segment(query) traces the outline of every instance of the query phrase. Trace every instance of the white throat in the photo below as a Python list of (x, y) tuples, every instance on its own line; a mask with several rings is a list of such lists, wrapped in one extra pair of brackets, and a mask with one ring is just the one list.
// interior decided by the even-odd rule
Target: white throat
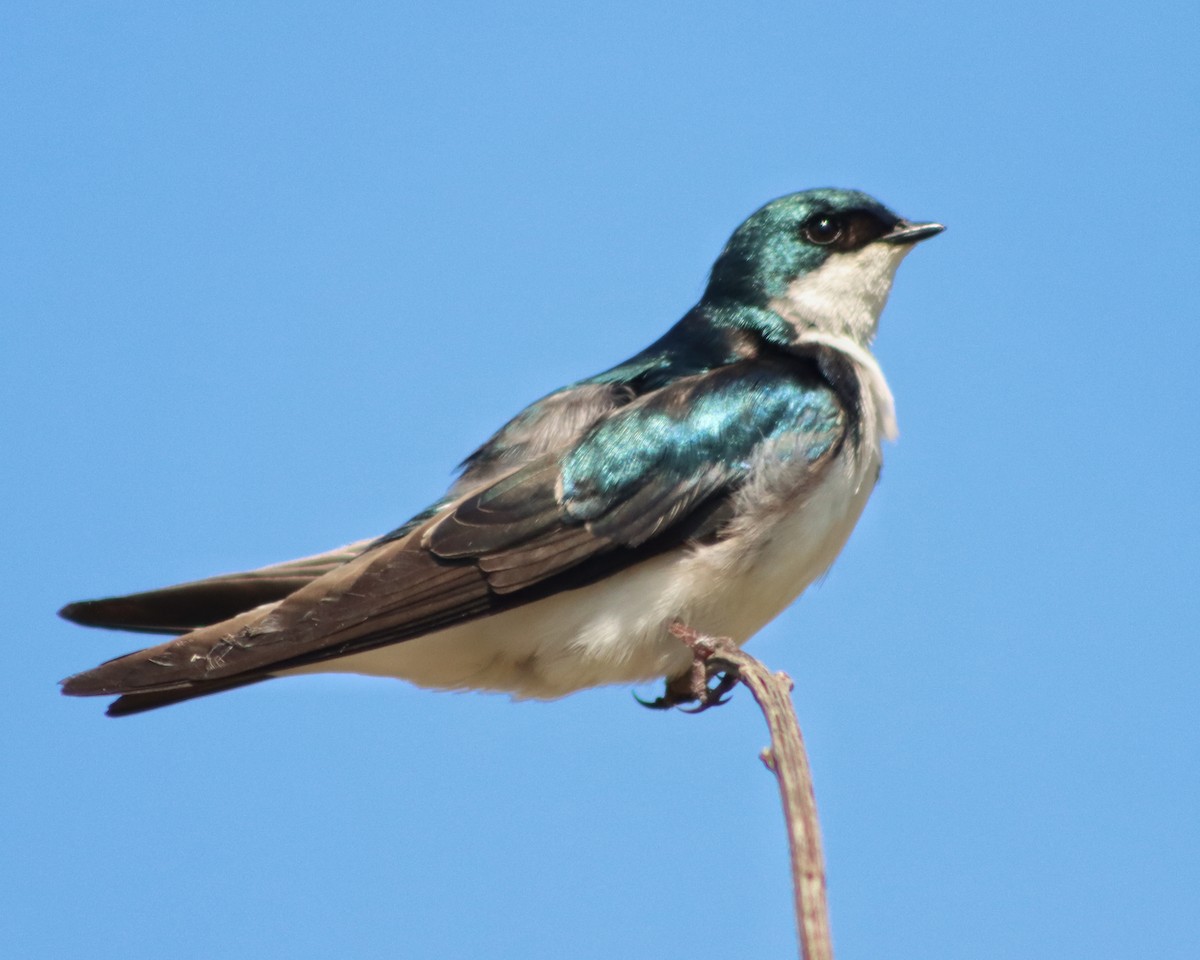
[(796, 326), (797, 330), (813, 329), (849, 336), (865, 347), (874, 338), (879, 318), (888, 298), (896, 270), (913, 245), (875, 242), (851, 253), (832, 253), (820, 267), (792, 281), (785, 295), (772, 302), (771, 308)]
[(817, 269), (791, 282), (784, 296), (771, 301), (768, 308), (791, 323), (796, 332), (796, 344), (822, 345), (838, 351), (854, 362), (862, 377), (868, 408), (867, 415), (881, 437), (893, 441), (898, 434), (893, 396), (880, 367), (868, 348), (877, 330), (879, 317), (886, 303), (897, 267), (912, 247), (908, 244), (872, 243), (853, 253), (834, 253)]

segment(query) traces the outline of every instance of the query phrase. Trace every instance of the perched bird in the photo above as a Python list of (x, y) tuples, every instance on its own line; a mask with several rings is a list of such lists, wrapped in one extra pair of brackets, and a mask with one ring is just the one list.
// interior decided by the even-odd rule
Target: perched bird
[(700, 302), (654, 344), (607, 371), (555, 391), (519, 413), (462, 463), (460, 476), (443, 498), (389, 534), (306, 559), (129, 596), (69, 604), (60, 614), (80, 624), (180, 636), (64, 680), (66, 695), (119, 695), (107, 713), (128, 714), (276, 677), (320, 671), (401, 677), (424, 687), (505, 691), (519, 698), (554, 698), (595, 685), (681, 679), (691, 671), (692, 653), (667, 631), (673, 620), (742, 644), (828, 569), (847, 539), (880, 473), (882, 440), (895, 438), (894, 398), (869, 348), (898, 265), (914, 244), (944, 230), (939, 223), (909, 223), (861, 191), (817, 189), (778, 198), (751, 215), (734, 233), (716, 261)]

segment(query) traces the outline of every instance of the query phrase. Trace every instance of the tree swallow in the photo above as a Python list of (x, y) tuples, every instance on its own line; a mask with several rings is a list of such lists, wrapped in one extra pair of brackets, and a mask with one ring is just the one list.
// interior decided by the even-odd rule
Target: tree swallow
[(107, 713), (121, 716), (276, 677), (319, 672), (343, 672), (404, 678), (424, 687), (508, 692), (518, 698), (552, 699), (591, 686), (685, 677), (693, 656), (667, 629), (677, 619), (704, 633), (744, 643), (829, 568), (849, 536), (880, 474), (882, 441), (896, 437), (893, 397), (870, 348), (897, 267), (913, 245), (944, 230), (940, 224), (904, 221), (866, 193), (818, 188), (774, 200), (739, 225), (718, 258), (701, 300), (659, 340), (616, 367), (555, 391), (523, 410), (461, 464), (459, 477), (441, 500), (384, 536), (304, 559), (123, 597), (71, 603), (60, 614), (80, 624), (180, 636), (68, 678), (62, 685), (66, 695), (118, 695)]

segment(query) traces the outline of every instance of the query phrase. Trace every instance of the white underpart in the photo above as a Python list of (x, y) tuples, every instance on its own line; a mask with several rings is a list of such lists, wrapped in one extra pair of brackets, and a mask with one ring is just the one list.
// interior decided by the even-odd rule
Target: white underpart
[(898, 434), (893, 397), (881, 369), (869, 349), (878, 327), (879, 317), (887, 301), (898, 265), (911, 250), (913, 245), (875, 242), (851, 253), (832, 253), (821, 267), (791, 282), (784, 297), (773, 300), (769, 305), (772, 310), (789, 321), (797, 331), (797, 343), (821, 344), (837, 349), (854, 361), (864, 384), (866, 398), (872, 403), (882, 438), (894, 440)]
[(729, 636), (741, 644), (770, 621), (831, 566), (853, 529), (876, 482), (881, 462), (881, 441), (896, 434), (892, 396), (879, 367), (867, 349), (888, 294), (894, 272), (909, 247), (875, 243), (853, 254), (833, 254), (819, 270), (795, 282), (772, 309), (796, 325), (799, 342), (819, 343), (840, 351), (853, 362), (864, 384), (861, 436), (857, 444), (846, 442), (816, 487), (805, 487), (806, 459), (786, 456), (778, 447), (762, 451), (738, 500), (737, 519), (721, 542), (662, 555), (594, 584), (412, 640), (289, 672), (293, 673), (340, 672), (399, 677), (429, 688), (505, 691), (521, 698), (553, 698), (596, 685), (640, 682), (683, 674), (691, 655), (666, 629), (675, 618), (710, 635)]

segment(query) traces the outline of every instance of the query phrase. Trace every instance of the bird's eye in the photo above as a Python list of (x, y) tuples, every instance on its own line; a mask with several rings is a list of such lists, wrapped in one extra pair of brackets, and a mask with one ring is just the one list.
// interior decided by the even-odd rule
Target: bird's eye
[(832, 244), (841, 238), (844, 229), (842, 221), (836, 217), (823, 215), (814, 217), (805, 223), (803, 229), (804, 237), (811, 243), (823, 246)]

